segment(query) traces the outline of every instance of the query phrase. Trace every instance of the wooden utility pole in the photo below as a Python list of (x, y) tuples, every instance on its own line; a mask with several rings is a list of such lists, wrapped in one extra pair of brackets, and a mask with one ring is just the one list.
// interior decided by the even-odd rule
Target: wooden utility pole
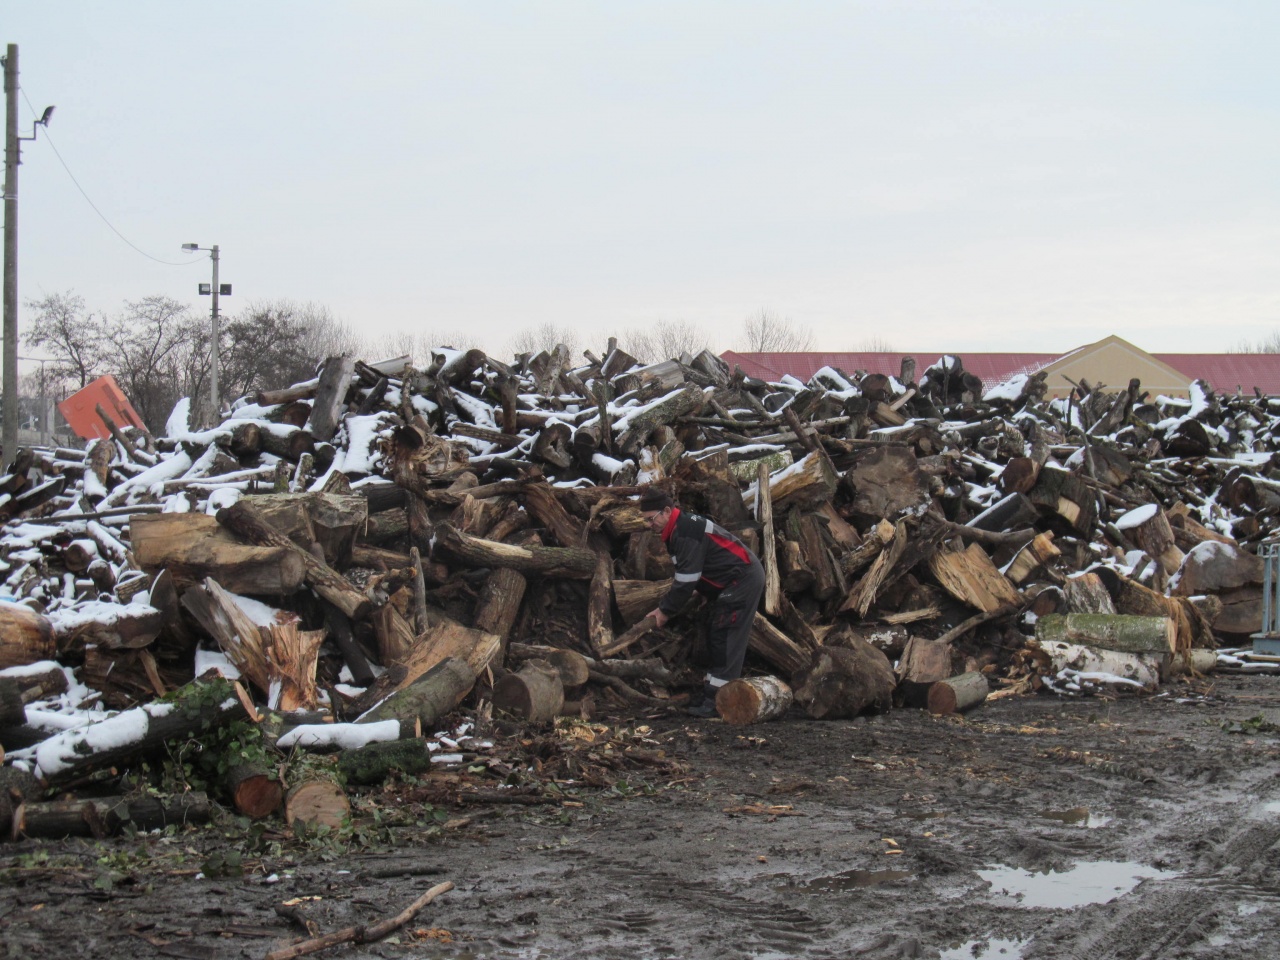
[(9, 43), (4, 63), (4, 82), (6, 98), (5, 176), (4, 189), (3, 314), (3, 423), (1, 463), (6, 464), (16, 455), (18, 442), (19, 408), (18, 385), (17, 242), (17, 208), (19, 155), (18, 122), (18, 45)]

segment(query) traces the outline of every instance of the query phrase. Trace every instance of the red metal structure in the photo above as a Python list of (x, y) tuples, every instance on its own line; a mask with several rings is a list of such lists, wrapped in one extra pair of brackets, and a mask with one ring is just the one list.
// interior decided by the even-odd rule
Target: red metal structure
[(145, 429), (143, 422), (112, 376), (106, 375), (96, 379), (57, 405), (59, 411), (76, 434), (83, 439), (90, 440), (109, 436), (109, 430), (97, 412), (99, 404), (117, 426), (133, 426)]

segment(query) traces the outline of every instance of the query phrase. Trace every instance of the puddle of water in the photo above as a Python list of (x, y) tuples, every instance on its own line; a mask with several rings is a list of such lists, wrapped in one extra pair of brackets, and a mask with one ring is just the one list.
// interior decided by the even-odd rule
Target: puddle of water
[(1135, 862), (1101, 861), (1097, 862), (1080, 862), (1067, 871), (1026, 871), (1003, 866), (977, 871), (980, 877), (991, 884), (993, 894), (1010, 898), (1023, 907), (1070, 908), (1083, 905), (1109, 902), (1128, 892), (1144, 879), (1163, 879), (1177, 876), (1175, 872), (1161, 870)]
[(821, 891), (840, 891), (877, 886), (881, 884), (910, 878), (914, 875), (909, 871), (887, 870), (871, 871), (865, 870), (853, 870), (816, 879), (805, 885), (810, 889)]
[(1056, 820), (1069, 825), (1077, 824), (1090, 829), (1095, 829), (1111, 823), (1111, 818), (1093, 815), (1086, 807), (1076, 807), (1060, 811), (1046, 810), (1039, 813), (1042, 818)]
[(1017, 960), (1023, 956), (1023, 949), (1030, 944), (1031, 940), (1009, 940), (997, 938), (986, 940), (973, 940), (941, 952), (939, 960), (1002, 960)]
[(920, 821), (943, 818), (947, 816), (946, 811), (931, 811), (927, 812), (899, 814), (902, 818)]

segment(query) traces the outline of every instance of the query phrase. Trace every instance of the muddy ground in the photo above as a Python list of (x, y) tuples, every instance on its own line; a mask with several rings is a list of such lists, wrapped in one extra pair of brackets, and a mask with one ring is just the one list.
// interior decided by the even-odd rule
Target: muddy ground
[[(234, 822), (167, 836), (11, 844), (0, 850), (0, 938), (9, 957), (122, 957), (261, 958), (302, 933), (274, 908), (294, 898), (322, 933), (391, 916), (442, 879), (456, 885), (389, 940), (373, 945), (329, 947), (319, 957), (626, 958), (1090, 958), (1273, 958), (1280, 954), (1280, 726), (1280, 677), (1218, 676), (1147, 698), (1069, 700), (1047, 695), (1002, 699), (961, 718), (938, 719), (911, 709), (857, 721), (813, 722), (798, 716), (753, 729), (674, 717), (648, 719), (650, 739), (688, 766), (684, 776), (634, 774), (611, 789), (581, 791), (568, 800), (534, 807), (488, 806), (393, 816), (394, 796), (382, 794), (383, 823), (371, 823), (374, 803), (361, 803), (356, 836), (302, 843), (261, 836), (254, 851)], [(245, 876), (200, 877), (211, 853), (238, 854)]]

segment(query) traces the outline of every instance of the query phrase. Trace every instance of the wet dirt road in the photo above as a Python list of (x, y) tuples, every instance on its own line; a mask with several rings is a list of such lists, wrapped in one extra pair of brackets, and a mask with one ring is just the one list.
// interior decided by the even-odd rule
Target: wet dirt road
[[(159, 841), (11, 845), (1, 852), (0, 931), (8, 957), (262, 957), (302, 934), (275, 907), (297, 897), (322, 932), (390, 917), (440, 879), (457, 885), (387, 942), (329, 948), (317, 956), (528, 958), (915, 958), (1274, 958), (1280, 941), (1280, 678), (1219, 676), (1145, 699), (1015, 698), (990, 704), (961, 719), (938, 719), (914, 710), (854, 721), (814, 722), (796, 717), (753, 729), (679, 718), (651, 721), (651, 738), (690, 767), (680, 784), (635, 780), (566, 805), (483, 810), (433, 843), (412, 827), (396, 827), (392, 848), (354, 854), (323, 848), (301, 860), (265, 857), (242, 879), (201, 879), (167, 861), (150, 869), (138, 851)], [(91, 859), (128, 859), (127, 881), (95, 890)], [(174, 839), (201, 857), (218, 844), (216, 830)], [(54, 858), (39, 870), (39, 851)]]

